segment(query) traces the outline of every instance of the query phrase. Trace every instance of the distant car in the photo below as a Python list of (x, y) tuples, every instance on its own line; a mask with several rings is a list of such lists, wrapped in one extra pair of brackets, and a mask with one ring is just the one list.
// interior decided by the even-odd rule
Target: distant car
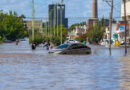
[[(99, 44), (102, 45), (108, 45), (110, 41), (106, 39), (105, 39)], [(114, 42), (115, 41), (111, 40), (111, 44), (114, 44)]]
[(23, 38), (20, 38), (22, 39), (18, 39), (21, 41), (27, 41)]
[(65, 44), (72, 43), (79, 43), (79, 41), (74, 39), (72, 39), (65, 41), (64, 45)]
[(12, 43), (14, 41), (9, 40), (5, 40), (5, 43)]
[(61, 45), (56, 48), (51, 50), (50, 53), (54, 53), (63, 54), (90, 54), (91, 52), (91, 48), (83, 44), (79, 43), (74, 43), (72, 44), (65, 44)]

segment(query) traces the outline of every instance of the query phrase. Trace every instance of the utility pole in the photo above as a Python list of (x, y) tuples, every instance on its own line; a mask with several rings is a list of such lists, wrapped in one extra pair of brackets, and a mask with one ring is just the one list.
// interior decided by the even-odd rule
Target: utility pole
[(49, 26), (48, 37), (50, 34), (51, 36), (53, 32), (50, 31), (52, 31), (53, 21), (53, 15), (52, 14), (53, 10), (50, 10), (49, 15)]
[[(50, 29), (50, 11), (49, 13), (48, 18), (47, 22), (48, 21), (47, 25), (48, 23), (47, 27), (49, 27), (47, 29), (49, 33)], [(47, 32), (47, 36), (48, 34)]]
[(56, 4), (54, 7), (54, 16), (53, 21), (54, 19), (53, 23), (54, 27), (53, 25), (54, 29), (54, 37), (56, 33), (55, 31), (57, 30), (55, 30), (56, 20)]
[(45, 17), (45, 21), (46, 25), (45, 24), (46, 31), (47, 37), (48, 35), (48, 27), (47, 23), (48, 25), (47, 21), (47, 17)]
[(57, 5), (57, 37), (58, 37), (59, 25), (59, 20), (58, 22), (59, 14), (59, 2)]
[(32, 41), (34, 41), (34, 22), (35, 24), (34, 19), (34, 12), (35, 14), (34, 5), (34, 0), (32, 0)]
[(126, 39), (127, 35), (127, 32), (126, 27), (127, 23), (126, 16), (126, 0), (123, 0), (124, 4), (124, 16), (125, 28), (125, 57), (127, 54), (127, 37)]
[[(110, 33), (109, 38), (109, 54), (111, 57), (112, 52), (111, 54), (111, 43), (112, 39), (111, 41), (112, 34), (111, 36), (112, 32), (112, 26), (113, 14), (113, 0), (103, 0), (106, 1), (108, 4), (109, 5), (111, 6), (110, 18), (109, 23), (109, 35)], [(108, 3), (111, 2), (111, 4)]]
[(61, 7), (61, 45), (62, 43), (62, 5)]
[(113, 14), (113, 0), (111, 2), (111, 10), (110, 17), (109, 28), (110, 34), (109, 41), (110, 39), (109, 44), (109, 53), (111, 57), (111, 40), (112, 42), (111, 38), (112, 30), (112, 26)]
[(62, 10), (63, 0), (61, 0), (61, 45), (63, 43), (62, 40), (63, 40), (62, 33)]

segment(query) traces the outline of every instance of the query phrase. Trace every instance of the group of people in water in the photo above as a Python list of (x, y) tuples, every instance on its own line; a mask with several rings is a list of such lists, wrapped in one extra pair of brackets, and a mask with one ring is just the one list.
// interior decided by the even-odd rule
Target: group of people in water
[[(47, 41), (43, 40), (42, 43), (42, 47), (45, 48), (46, 48), (46, 50), (52, 49), (54, 47), (49, 43), (51, 42)], [(31, 46), (32, 50), (35, 50), (37, 45), (37, 43), (36, 42), (32, 42)], [(19, 43), (19, 40), (16, 40), (16, 45), (20, 44)]]
[[(42, 43), (42, 47), (45, 48), (46, 46), (46, 50), (52, 49), (54, 47), (49, 43), (51, 42), (47, 41), (43, 40)], [(36, 49), (36, 45), (38, 45), (34, 42), (32, 42), (32, 50), (35, 50)]]

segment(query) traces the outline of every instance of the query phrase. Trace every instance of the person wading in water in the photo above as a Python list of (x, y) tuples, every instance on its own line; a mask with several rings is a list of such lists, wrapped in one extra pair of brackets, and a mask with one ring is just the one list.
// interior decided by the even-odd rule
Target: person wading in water
[(32, 42), (32, 50), (35, 50), (36, 48), (36, 43)]

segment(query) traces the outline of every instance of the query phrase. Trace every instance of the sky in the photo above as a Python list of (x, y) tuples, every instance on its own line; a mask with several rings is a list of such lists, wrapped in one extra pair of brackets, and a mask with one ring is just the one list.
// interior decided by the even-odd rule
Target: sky
[[(64, 4), (66, 5), (66, 17), (72, 18), (81, 17), (91, 17), (91, 14), (92, 0), (64, 0)], [(10, 10), (15, 11), (19, 14), (18, 15), (24, 14), (27, 17), (31, 17), (32, 13), (31, 15), (32, 10), (31, 7), (32, 9), (32, 4), (31, 2), (33, 1), (29, 0), (0, 0), (0, 9), (4, 10), (4, 12), (8, 12)], [(48, 4), (50, 4), (60, 2), (60, 0), (34, 0), (35, 4), (35, 17), (42, 18), (47, 17), (48, 13)], [(98, 13), (99, 17), (109, 17), (110, 10), (110, 6), (105, 2), (102, 0), (98, 0)], [(114, 17), (120, 17), (121, 12), (120, 11), (121, 6), (120, 3), (122, 1), (118, 0), (114, 0)]]

